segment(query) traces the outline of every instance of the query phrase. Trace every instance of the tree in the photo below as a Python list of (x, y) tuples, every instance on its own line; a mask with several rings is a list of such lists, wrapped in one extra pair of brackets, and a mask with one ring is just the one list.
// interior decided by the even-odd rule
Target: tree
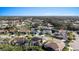
[(66, 45), (70, 45), (68, 44), (73, 41), (74, 39), (75, 41), (75, 34), (74, 36), (73, 32), (69, 32), (67, 33), (68, 39), (66, 42)]

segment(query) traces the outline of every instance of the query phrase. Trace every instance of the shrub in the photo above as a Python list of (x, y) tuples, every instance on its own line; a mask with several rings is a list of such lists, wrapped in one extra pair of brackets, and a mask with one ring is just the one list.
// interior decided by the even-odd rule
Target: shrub
[(69, 51), (69, 48), (68, 47), (64, 47), (63, 50), (64, 51)]
[(26, 49), (29, 51), (43, 51), (43, 49), (41, 47), (37, 46), (31, 46)]
[(21, 46), (13, 46), (9, 44), (0, 44), (0, 50), (3, 51), (24, 51), (25, 49), (25, 47)]

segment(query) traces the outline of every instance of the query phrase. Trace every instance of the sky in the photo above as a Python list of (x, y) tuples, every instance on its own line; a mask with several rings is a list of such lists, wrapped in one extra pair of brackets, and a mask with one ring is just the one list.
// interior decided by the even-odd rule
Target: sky
[(0, 7), (0, 16), (79, 16), (79, 8), (77, 7)]

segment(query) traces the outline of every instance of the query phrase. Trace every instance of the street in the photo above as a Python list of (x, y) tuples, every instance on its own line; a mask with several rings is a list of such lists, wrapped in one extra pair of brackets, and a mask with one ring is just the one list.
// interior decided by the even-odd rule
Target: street
[(75, 32), (74, 31), (75, 37), (76, 41), (75, 39), (70, 45), (73, 49), (75, 51), (79, 51), (79, 35)]

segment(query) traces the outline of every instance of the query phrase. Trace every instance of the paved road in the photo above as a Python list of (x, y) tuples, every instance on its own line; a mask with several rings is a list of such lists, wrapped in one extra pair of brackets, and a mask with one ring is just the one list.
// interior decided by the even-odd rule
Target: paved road
[(76, 40), (71, 43), (71, 47), (74, 49), (72, 50), (79, 51), (79, 35), (75, 32), (74, 32)]

